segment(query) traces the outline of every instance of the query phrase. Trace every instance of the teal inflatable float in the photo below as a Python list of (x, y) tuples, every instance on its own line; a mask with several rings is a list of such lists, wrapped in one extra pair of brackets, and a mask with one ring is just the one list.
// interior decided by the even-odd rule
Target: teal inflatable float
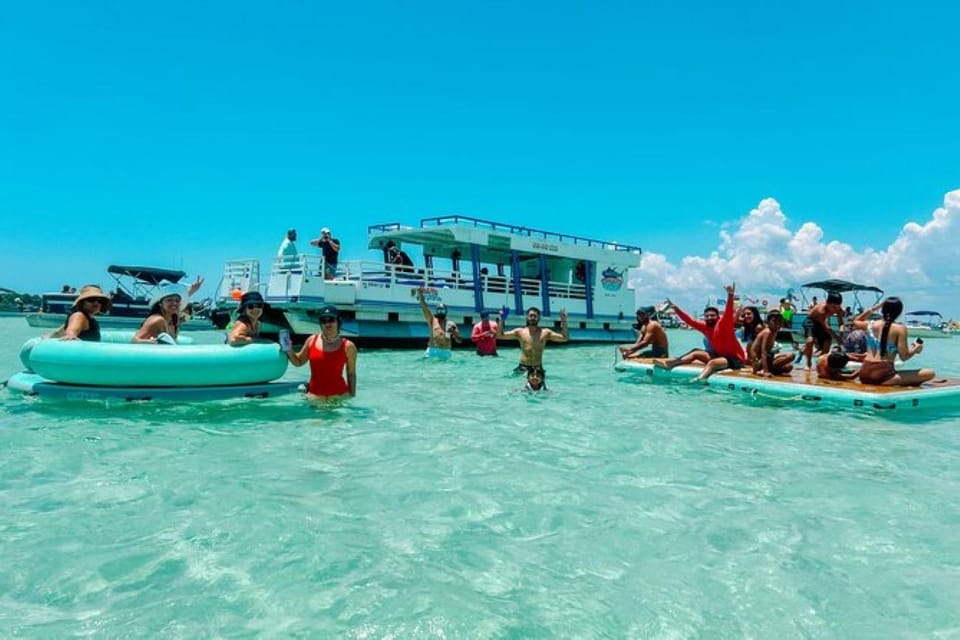
[(167, 345), (102, 342), (64, 341), (56, 339), (33, 339), (22, 345), (20, 358), (28, 373), (34, 373), (48, 381), (97, 387), (199, 387), (258, 384), (278, 379), (286, 372), (287, 357), (275, 343), (257, 343), (236, 347), (225, 345)]

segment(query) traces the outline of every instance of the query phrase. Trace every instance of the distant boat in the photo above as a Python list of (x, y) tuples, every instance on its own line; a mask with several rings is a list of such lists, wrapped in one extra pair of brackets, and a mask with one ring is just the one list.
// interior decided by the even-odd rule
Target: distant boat
[(911, 338), (920, 337), (925, 338), (951, 338), (954, 334), (948, 330), (943, 320), (942, 316), (939, 312), (927, 310), (918, 310), (904, 314), (904, 325), (907, 329), (908, 333)]
[[(111, 308), (109, 313), (97, 316), (99, 325), (104, 328), (137, 329), (149, 314), (149, 300), (161, 281), (178, 282), (187, 275), (184, 271), (149, 267), (112, 265), (106, 270), (115, 281), (114, 291), (110, 292)], [(64, 325), (77, 294), (68, 292), (42, 293), (40, 312), (26, 314), (26, 321), (31, 327), (56, 328)], [(193, 302), (193, 316), (181, 325), (181, 330), (204, 330), (214, 328), (209, 316), (209, 301)]]

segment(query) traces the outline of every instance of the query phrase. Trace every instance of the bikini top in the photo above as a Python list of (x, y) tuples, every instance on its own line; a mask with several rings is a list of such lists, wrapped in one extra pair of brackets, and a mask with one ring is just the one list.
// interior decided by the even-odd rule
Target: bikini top
[[(880, 352), (880, 336), (874, 332), (874, 321), (869, 321), (866, 333), (866, 341), (867, 349), (874, 352)], [(895, 342), (890, 340), (888, 333), (887, 353), (896, 353), (898, 348)], [(879, 327), (882, 332), (882, 325)]]

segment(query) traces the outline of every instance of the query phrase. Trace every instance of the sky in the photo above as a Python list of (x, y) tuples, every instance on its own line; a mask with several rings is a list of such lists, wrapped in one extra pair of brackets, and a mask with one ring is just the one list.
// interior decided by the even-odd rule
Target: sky
[(808, 280), (836, 277), (877, 285), (915, 308), (933, 308), (960, 319), (960, 67), (954, 41), (960, 5), (943, 2), (674, 2), (365, 2), (38, 2), (6, 3), (0, 31), (0, 287), (35, 292), (91, 282), (109, 286), (108, 264), (133, 264), (178, 268), (207, 279), (200, 296), (212, 295), (228, 258), (273, 258), (287, 228), (298, 228), (301, 248), (326, 225), (343, 243), (342, 259), (372, 258), (366, 247), (367, 226), (389, 222), (416, 225), (422, 217), (456, 214), (639, 245), (645, 255), (634, 285), (642, 302), (670, 298), (690, 307), (719, 296), (726, 281), (749, 295), (777, 295)]

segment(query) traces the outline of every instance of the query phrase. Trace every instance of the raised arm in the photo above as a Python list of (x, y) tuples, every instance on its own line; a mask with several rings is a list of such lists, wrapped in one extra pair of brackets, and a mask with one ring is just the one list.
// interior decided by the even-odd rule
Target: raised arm
[(672, 308), (679, 318), (689, 327), (703, 333), (707, 328), (706, 324), (692, 317), (679, 307), (670, 301), (668, 300), (667, 302), (669, 306), (666, 308)]
[(858, 329), (866, 329), (871, 315), (877, 311), (882, 307), (882, 302), (878, 302), (878, 303), (869, 308), (864, 310), (852, 319), (851, 326), (852, 326)]
[(546, 337), (548, 341), (563, 343), (569, 341), (569, 330), (566, 310), (562, 308), (560, 313), (561, 325), (561, 333), (559, 334), (551, 330)]
[(313, 334), (305, 341), (300, 350), (296, 352), (292, 349), (288, 350), (286, 354), (289, 362), (295, 366), (299, 367), (306, 363), (309, 359), (309, 352), (310, 348), (314, 343), (317, 337), (317, 334)]
[(431, 332), (433, 329), (433, 323), (434, 317), (425, 300), (423, 287), (418, 287), (418, 299), (423, 315)]

